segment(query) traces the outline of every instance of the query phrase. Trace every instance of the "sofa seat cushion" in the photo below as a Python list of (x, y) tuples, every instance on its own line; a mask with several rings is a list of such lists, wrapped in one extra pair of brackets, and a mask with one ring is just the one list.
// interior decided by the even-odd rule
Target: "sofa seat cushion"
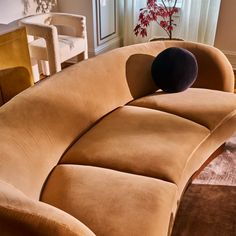
[(130, 235), (141, 236), (145, 235), (152, 236), (166, 236), (168, 231), (168, 227), (170, 220), (171, 212), (177, 189), (177, 185), (163, 181), (141, 176), (95, 167), (75, 165), (58, 165), (51, 174), (45, 186), (41, 199), (42, 201), (61, 209), (78, 219), (86, 225), (98, 236), (119, 236)]
[(191, 88), (179, 93), (166, 93), (159, 91), (151, 95), (138, 99), (134, 101), (129, 104), (130, 105), (149, 108), (163, 111), (177, 115), (193, 121), (202, 125), (212, 130), (216, 128), (223, 120), (224, 118), (228, 116), (236, 110), (236, 97), (233, 93), (229, 93), (220, 91), (204, 89)]
[(193, 122), (178, 116), (164, 112), (151, 109), (143, 108), (132, 106), (126, 106), (118, 109), (108, 115), (104, 118), (85, 134), (74, 144), (70, 148), (65, 154), (59, 163), (66, 164), (76, 164), (96, 166), (157, 178), (175, 183), (178, 183), (185, 165), (189, 157), (192, 153), (209, 134), (209, 130), (202, 126)]

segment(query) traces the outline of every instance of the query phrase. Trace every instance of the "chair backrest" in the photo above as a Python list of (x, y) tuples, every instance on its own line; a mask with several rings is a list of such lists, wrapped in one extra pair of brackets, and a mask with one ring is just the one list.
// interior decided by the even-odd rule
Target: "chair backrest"
[[(68, 28), (70, 28), (74, 31), (72, 36), (85, 38), (87, 37), (86, 28), (86, 20), (85, 16), (77, 15), (62, 13), (44, 13), (42, 14), (38, 14), (26, 17), (21, 19), (20, 22), (24, 24), (23, 25), (28, 23), (30, 24), (43, 25), (54, 25), (60, 28), (62, 26)], [(28, 33), (30, 34), (30, 30)]]
[(32, 71), (29, 53), (28, 46), (26, 31), (25, 27), (18, 27), (16, 28), (11, 29), (1, 34), (0, 32), (0, 70), (3, 69), (11, 68), (16, 67), (23, 67), (27, 69), (30, 75), (31, 84), (33, 84), (33, 80)]
[[(157, 89), (152, 80), (150, 71), (152, 62), (155, 56), (167, 47), (178, 46), (194, 51), (200, 66), (199, 82), (197, 86), (205, 86), (211, 89), (220, 89), (224, 91), (232, 91), (234, 78), (231, 66), (223, 54), (216, 49), (207, 46), (186, 42), (155, 42), (139, 45), (135, 45), (118, 49), (77, 64), (57, 74), (20, 94), (0, 109), (0, 180), (10, 183), (27, 195), (35, 199), (39, 199), (42, 188), (49, 174), (56, 165), (66, 150), (101, 118), (113, 110), (135, 99), (152, 93)], [(207, 78), (211, 80), (205, 82)]]
[(50, 25), (52, 22), (52, 14), (50, 13), (44, 13), (42, 14), (38, 14), (27, 16), (21, 19), (22, 20), (26, 22), (40, 24)]
[(3, 104), (7, 102), (19, 93), (26, 89), (32, 85), (31, 81), (31, 77), (29, 72), (26, 68), (21, 66), (16, 66), (18, 67), (14, 67), (6, 69), (0, 70), (0, 87), (2, 100)]
[(7, 32), (0, 34), (0, 86), (2, 97), (3, 103), (7, 102), (10, 99), (18, 93), (34, 84), (30, 59), (27, 40), (26, 31), (24, 27), (19, 27), (21, 28), (9, 29)]

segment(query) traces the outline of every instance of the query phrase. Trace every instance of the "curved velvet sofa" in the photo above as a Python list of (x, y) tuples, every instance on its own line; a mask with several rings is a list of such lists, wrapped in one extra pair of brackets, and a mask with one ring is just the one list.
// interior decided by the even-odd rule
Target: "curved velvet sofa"
[[(186, 42), (165, 41), (149, 43), (120, 48), (70, 67), (18, 95), (0, 109), (0, 223), (1, 235), (69, 235), (90, 236), (94, 235), (107, 236), (163, 236), (170, 235), (178, 205), (185, 188), (191, 178), (208, 159), (236, 130), (236, 97), (233, 93), (234, 79), (232, 68), (224, 55), (215, 48), (201, 44)], [(195, 54), (199, 67), (199, 76), (192, 88), (180, 93), (166, 94), (155, 87), (150, 74), (151, 64), (155, 56), (163, 50), (172, 46), (186, 48)]]

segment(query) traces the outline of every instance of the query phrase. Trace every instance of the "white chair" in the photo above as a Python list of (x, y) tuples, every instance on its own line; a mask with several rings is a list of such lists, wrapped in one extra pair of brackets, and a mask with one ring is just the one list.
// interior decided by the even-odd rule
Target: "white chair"
[[(46, 14), (41, 14), (28, 17), (20, 20), (20, 24), (25, 26), (27, 30), (28, 35), (34, 36), (34, 40), (29, 43), (29, 47), (31, 58), (38, 61), (48, 61), (48, 64), (44, 62), (44, 67), (48, 65), (49, 71), (45, 73), (51, 75), (57, 72), (61, 71), (61, 63), (73, 57), (78, 56), (79, 61), (88, 58), (87, 42), (86, 19), (84, 16), (61, 13), (48, 13)], [(61, 26), (66, 26), (72, 29), (68, 34), (68, 30), (62, 30), (62, 33), (58, 33)], [(64, 32), (67, 32), (66, 36)]]

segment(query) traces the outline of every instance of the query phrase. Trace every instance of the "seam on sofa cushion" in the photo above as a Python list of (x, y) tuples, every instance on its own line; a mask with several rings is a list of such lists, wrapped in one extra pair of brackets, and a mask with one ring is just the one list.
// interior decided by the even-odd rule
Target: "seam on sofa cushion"
[(217, 130), (222, 124), (223, 126), (223, 123), (227, 122), (229, 120), (234, 116), (236, 115), (236, 109), (231, 112), (221, 120), (211, 132), (212, 133), (216, 131), (214, 130)]
[(184, 117), (171, 112), (169, 112), (162, 110), (152, 108), (139, 106), (133, 105), (132, 105), (126, 104), (128, 105), (124, 105), (124, 107), (126, 106), (135, 107), (143, 109), (147, 109), (156, 111), (165, 113), (171, 115), (175, 116), (188, 121), (189, 122), (195, 123), (194, 124), (202, 127), (208, 130), (209, 130), (209, 132), (211, 131), (208, 127), (202, 124), (196, 122), (192, 120), (188, 119)]
[[(62, 154), (57, 163), (58, 164), (54, 166), (51, 171), (52, 172), (54, 168), (58, 165), (59, 165), (61, 160), (70, 148), (81, 138), (88, 132), (93, 128), (101, 121), (107, 116), (109, 116), (109, 114), (113, 112), (122, 107), (124, 106), (120, 106), (111, 111), (106, 114), (98, 119), (85, 130), (78, 136), (72, 141)], [(49, 174), (50, 176), (50, 173)]]
[(143, 108), (155, 110), (159, 111), (164, 112), (175, 115), (176, 116), (180, 117), (187, 120), (191, 121), (204, 127), (211, 131), (212, 131), (218, 127), (229, 115), (235, 111), (236, 110), (234, 110), (228, 114), (221, 120), (219, 122), (214, 128), (213, 130), (209, 129), (211, 128), (209, 127), (206, 125), (205, 125), (201, 122), (197, 122), (191, 119), (189, 119), (185, 117), (182, 115), (176, 114), (175, 112), (167, 111), (164, 109), (153, 108), (140, 106), (131, 104), (129, 103), (128, 102), (126, 106), (133, 106)]
[[(139, 107), (135, 106), (135, 109), (140, 110), (138, 109), (143, 110), (151, 111), (154, 113), (163, 113), (176, 118), (183, 121), (183, 122), (187, 122), (190, 124), (194, 125), (196, 128), (204, 130), (208, 133), (205, 134), (207, 137), (210, 132), (210, 130), (203, 126), (190, 120), (184, 118), (171, 113), (169, 113), (161, 111), (154, 109), (147, 108), (143, 107)], [(104, 165), (97, 163), (93, 165), (93, 166), (115, 170), (117, 171), (118, 169), (110, 167), (104, 167)], [(90, 164), (86, 163), (76, 163), (76, 161), (67, 163), (63, 161), (64, 162), (60, 162), (60, 164), (74, 164), (85, 165), (85, 166)], [(175, 183), (175, 181), (164, 177), (160, 179), (168, 182)], [(135, 173), (135, 174), (143, 176), (147, 176), (147, 175), (140, 173)], [(134, 106), (124, 106), (119, 108), (121, 109), (124, 107), (128, 107), (132, 108)], [(126, 173), (130, 173), (129, 171), (119, 170)], [(185, 154), (188, 156), (192, 154), (191, 150), (189, 150), (189, 155)], [(181, 174), (180, 172), (178, 175), (178, 179), (180, 178)], [(156, 178), (158, 178), (154, 176), (150, 176), (149, 174), (149, 177)], [(197, 145), (193, 145), (198, 147), (198, 143), (195, 144)], [(76, 140), (79, 142), (80, 142), (80, 140)], [(198, 141), (201, 143), (201, 140)], [(184, 159), (187, 160), (187, 157)], [(204, 137), (203, 137), (204, 139), (206, 138)], [(65, 155), (67, 154), (66, 152)], [(81, 138), (83, 138), (82, 136)]]
[(125, 106), (133, 106), (143, 108), (150, 109), (163, 112), (177, 116), (190, 121), (206, 128), (209, 130), (211, 129), (206, 125), (203, 124), (199, 122), (196, 122), (183, 116), (173, 113), (175, 112), (166, 111), (165, 109), (161, 109), (146, 107), (135, 105), (129, 103)]
[[(160, 208), (157, 208), (154, 212), (160, 212), (160, 209), (165, 209), (169, 216), (166, 219), (170, 217), (171, 210), (175, 200), (177, 192), (177, 186), (175, 184), (158, 179), (110, 169), (93, 166), (85, 166), (70, 164), (62, 164), (57, 166), (57, 168), (48, 182), (42, 200), (47, 203), (51, 204), (69, 213), (83, 222), (95, 232), (101, 235), (101, 231), (96, 231), (96, 228), (93, 222), (97, 221), (96, 225), (101, 227), (102, 225), (101, 217), (99, 215), (103, 216), (118, 199), (118, 203), (121, 195), (126, 194), (127, 196), (117, 204), (113, 215), (119, 219), (130, 219), (126, 215), (127, 209), (125, 206), (120, 212), (119, 206), (122, 202), (124, 205), (134, 202), (133, 207), (129, 208), (128, 212), (135, 212), (135, 210), (139, 204), (135, 204), (141, 201), (141, 202), (145, 203), (145, 198), (154, 200), (154, 202), (160, 203)], [(91, 222), (91, 217), (93, 214), (93, 208), (100, 200), (100, 204), (105, 205), (105, 211), (98, 209), (98, 215), (95, 216), (95, 221)], [(157, 192), (150, 198), (148, 192), (154, 188)], [(71, 187), (68, 192), (64, 189), (63, 185), (70, 185)], [(95, 193), (96, 196), (96, 191), (98, 196), (93, 198), (89, 198), (90, 193)], [(67, 192), (65, 202), (60, 197), (60, 196)], [(79, 197), (79, 201), (71, 201), (71, 196), (76, 198)], [(146, 220), (146, 218), (141, 215), (145, 213), (142, 209), (140, 217)], [(84, 205), (81, 197), (83, 196), (86, 200)], [(117, 195), (114, 190), (118, 189), (119, 197)], [(129, 189), (134, 189), (136, 191), (129, 192)], [(109, 186), (113, 188), (112, 192), (109, 190)], [(165, 202), (169, 204), (167, 210)], [(83, 217), (88, 214), (89, 218)], [(57, 183), (64, 183), (61, 185), (55, 184)], [(145, 191), (147, 185), (149, 190)], [(151, 212), (149, 207), (147, 212)], [(163, 199), (164, 201), (159, 201), (159, 199)], [(165, 192), (162, 191), (164, 186)], [(66, 200), (69, 204), (65, 204)], [(108, 199), (108, 202), (103, 200)], [(149, 183), (153, 185), (150, 187)], [(160, 196), (158, 192), (160, 189)], [(131, 196), (138, 196), (134, 198)], [(109, 220), (108, 225), (110, 229)], [(95, 179), (91, 179), (92, 176)], [(140, 199), (137, 202), (136, 199)], [(113, 209), (109, 211), (113, 212)], [(155, 226), (155, 220), (153, 224)]]
[[(61, 161), (70, 148), (77, 142), (87, 133), (92, 129), (105, 118), (117, 110), (127, 106), (133, 107), (133, 105), (131, 105), (127, 104), (127, 105), (120, 106), (115, 109), (112, 111), (108, 113), (99, 119), (92, 125), (81, 135), (76, 138), (65, 150), (59, 159), (57, 164), (56, 166), (60, 164)], [(169, 114), (183, 119), (188, 121), (205, 128), (210, 132), (209, 128), (205, 126), (188, 119), (184, 117), (180, 116), (179, 116), (175, 114), (160, 110), (156, 109), (149, 108), (137, 106), (134, 106), (141, 109), (147, 109), (152, 110)], [(53, 170), (55, 168), (52, 168), (52, 172)], [(50, 176), (50, 173), (49, 174)], [(46, 183), (46, 180), (45, 181)]]

